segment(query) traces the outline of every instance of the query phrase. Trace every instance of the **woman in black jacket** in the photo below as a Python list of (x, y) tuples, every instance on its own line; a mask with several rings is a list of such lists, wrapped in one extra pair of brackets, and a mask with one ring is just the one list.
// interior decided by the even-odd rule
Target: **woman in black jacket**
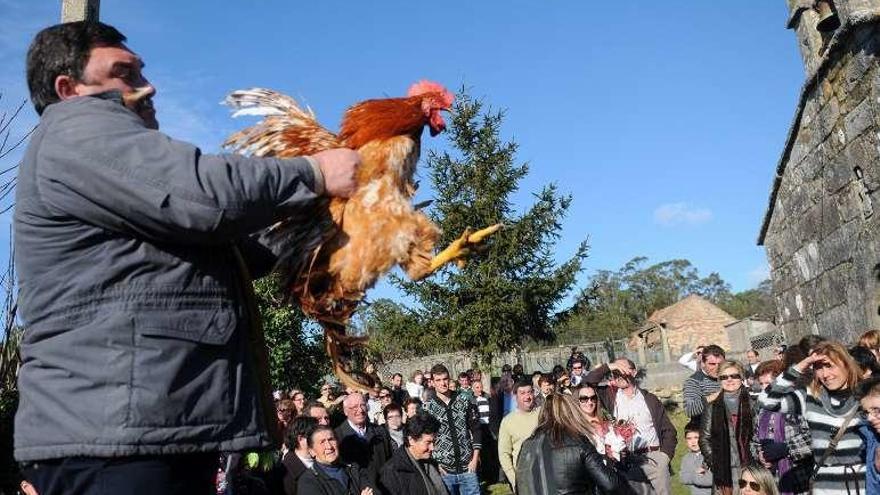
[(337, 441), (333, 430), (326, 426), (317, 426), (310, 434), (308, 440), (309, 453), (315, 458), (314, 464), (300, 477), (297, 486), (298, 495), (373, 495), (373, 490), (365, 471), (360, 470), (356, 464), (347, 465), (340, 462)]
[(720, 365), (718, 378), (721, 385), (721, 390), (708, 397), (708, 404), (702, 415), (701, 422), (700, 449), (709, 468), (713, 475), (713, 494), (729, 495), (736, 492), (733, 487), (738, 481), (742, 467), (746, 466), (752, 461), (749, 446), (753, 433), (754, 423), (753, 413), (747, 388), (743, 385), (744, 371), (739, 362), (727, 361)]
[(516, 465), (517, 493), (521, 495), (585, 495), (594, 493), (624, 495), (633, 493), (627, 482), (611, 465), (612, 461), (599, 453), (590, 439), (594, 438), (594, 433), (576, 399), (569, 395), (554, 393), (546, 398), (536, 430), (532, 436), (524, 442)]

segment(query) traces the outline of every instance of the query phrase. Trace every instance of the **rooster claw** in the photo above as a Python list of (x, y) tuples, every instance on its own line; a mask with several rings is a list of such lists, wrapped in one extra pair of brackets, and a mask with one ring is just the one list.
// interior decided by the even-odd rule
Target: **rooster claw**
[(474, 232), (468, 227), (462, 235), (431, 260), (430, 271), (433, 272), (450, 262), (455, 261), (459, 267), (463, 267), (464, 257), (470, 254), (471, 250), (483, 241), (485, 238), (501, 229), (504, 225), (499, 223), (483, 229)]

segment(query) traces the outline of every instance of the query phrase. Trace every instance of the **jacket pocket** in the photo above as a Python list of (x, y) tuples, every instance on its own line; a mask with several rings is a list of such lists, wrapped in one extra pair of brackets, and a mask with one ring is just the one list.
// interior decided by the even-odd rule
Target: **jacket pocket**
[(236, 352), (234, 335), (237, 319), (232, 309), (225, 308), (168, 310), (164, 313), (150, 312), (135, 316), (134, 351), (131, 379), (132, 383), (128, 420), (129, 426), (180, 428), (209, 424), (224, 424), (232, 419), (236, 383), (235, 379), (240, 353)]

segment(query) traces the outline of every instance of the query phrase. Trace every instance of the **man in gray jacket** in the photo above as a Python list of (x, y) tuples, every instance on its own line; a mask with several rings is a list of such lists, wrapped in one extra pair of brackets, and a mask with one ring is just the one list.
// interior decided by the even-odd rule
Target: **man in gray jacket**
[(18, 175), (14, 229), (20, 315), (25, 327), (19, 378), (20, 402), (15, 425), (15, 457), (23, 463), (24, 474), (41, 495), (116, 493), (137, 494), (210, 493), (217, 467), (217, 452), (265, 448), (273, 444), (275, 430), (263, 343), (250, 284), (251, 277), (263, 275), (274, 265), (274, 256), (249, 237), (283, 215), (317, 215), (329, 196), (350, 196), (360, 156), (353, 150), (337, 149), (302, 158), (276, 159), (202, 154), (198, 148), (159, 133), (152, 100), (155, 90), (142, 74), (143, 61), (124, 45), (125, 37), (110, 25), (80, 22), (52, 26), (38, 33), (28, 52), (27, 73), (32, 102), (42, 118), (31, 139)]

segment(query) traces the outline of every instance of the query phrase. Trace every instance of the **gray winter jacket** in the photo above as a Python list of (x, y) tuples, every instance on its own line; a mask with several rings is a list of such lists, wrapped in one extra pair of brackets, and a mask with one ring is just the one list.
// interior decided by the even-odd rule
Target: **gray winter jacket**
[(141, 119), (122, 105), (118, 92), (94, 97), (82, 97), (49, 105), (32, 137), (18, 175), (14, 227), (20, 315), (25, 328), (21, 351), (23, 363), (19, 375), (20, 403), (15, 422), (15, 457), (21, 462), (81, 455), (102, 457), (249, 449), (269, 445), (263, 395), (250, 343), (254, 336), (246, 264), (261, 259), (263, 264), (250, 263), (251, 270), (265, 271), (274, 261), (249, 243), (246, 235), (270, 224), (280, 211), (300, 211), (322, 205), (323, 179), (309, 159), (278, 160), (202, 154), (197, 148), (145, 127)]

